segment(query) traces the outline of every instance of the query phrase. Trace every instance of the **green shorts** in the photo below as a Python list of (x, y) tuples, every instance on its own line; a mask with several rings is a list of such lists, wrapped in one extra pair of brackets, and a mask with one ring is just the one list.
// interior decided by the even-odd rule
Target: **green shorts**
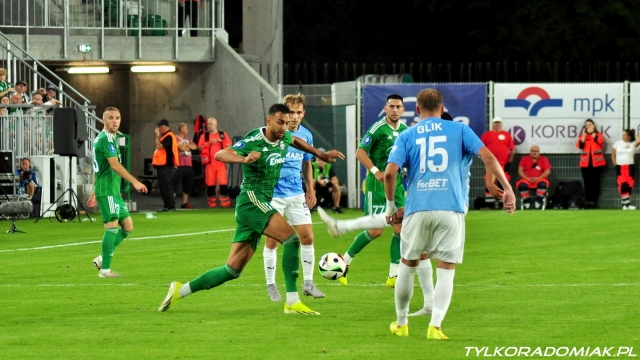
[(120, 196), (104, 196), (96, 198), (98, 205), (102, 218), (103, 223), (114, 221), (120, 222), (131, 216), (123, 200)]
[(239, 194), (236, 199), (235, 218), (237, 224), (235, 233), (232, 242), (238, 242), (249, 241), (254, 251), (256, 250), (263, 232), (267, 225), (272, 214), (277, 213), (277, 210), (272, 207), (269, 199), (253, 191), (248, 191)]
[[(384, 214), (386, 210), (386, 197), (384, 189), (384, 184), (380, 183), (375, 177), (367, 176), (366, 183), (366, 189), (364, 203), (364, 214), (369, 215)], [(405, 206), (405, 191), (400, 180), (396, 181), (395, 198), (395, 203), (397, 208), (401, 208)]]

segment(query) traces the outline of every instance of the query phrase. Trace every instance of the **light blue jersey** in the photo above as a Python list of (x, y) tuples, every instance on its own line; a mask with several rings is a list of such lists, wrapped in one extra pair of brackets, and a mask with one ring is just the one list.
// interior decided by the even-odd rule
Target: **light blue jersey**
[(416, 125), (403, 132), (396, 140), (387, 161), (401, 167), (406, 166), (408, 170), (408, 176), (407, 197), (405, 209), (405, 217), (417, 211), (451, 211), (465, 214), (468, 208), (469, 180), (472, 158), (484, 145), (474, 132), (467, 126), (461, 123), (444, 120), (437, 118), (426, 118)]
[[(313, 155), (304, 152), (291, 146), (289, 146), (287, 150), (286, 158), (280, 173), (280, 177), (274, 191), (273, 198), (278, 198), (289, 197), (304, 194), (303, 187), (303, 180), (301, 174), (303, 162), (310, 161), (313, 157)], [(313, 137), (310, 131), (301, 125), (300, 125), (297, 131), (291, 133), (292, 136), (299, 138), (311, 145), (313, 145)]]

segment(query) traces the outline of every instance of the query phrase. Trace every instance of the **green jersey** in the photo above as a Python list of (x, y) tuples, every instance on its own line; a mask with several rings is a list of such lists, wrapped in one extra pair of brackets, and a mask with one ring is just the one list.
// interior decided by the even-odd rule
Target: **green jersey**
[(115, 136), (103, 130), (95, 139), (93, 143), (93, 168), (95, 181), (94, 184), (95, 197), (108, 196), (120, 196), (121, 177), (112, 169), (107, 158), (117, 157), (119, 162), (121, 162), (121, 157), (119, 148), (117, 144)]
[(262, 127), (253, 130), (246, 134), (244, 138), (233, 145), (232, 147), (238, 155), (246, 156), (254, 150), (263, 154), (255, 162), (247, 164), (242, 164), (243, 175), (243, 179), (241, 187), (241, 193), (252, 191), (261, 195), (270, 201), (272, 198), (275, 187), (279, 178), (281, 169), (285, 161), (288, 146), (293, 143), (293, 138), (289, 131), (286, 131), (283, 138), (274, 142), (269, 141), (264, 134), (266, 127)]
[(386, 168), (388, 156), (395, 141), (399, 134), (409, 128), (404, 124), (398, 121), (398, 128), (394, 129), (386, 122), (386, 118), (382, 118), (371, 126), (363, 138), (358, 148), (364, 149), (373, 163), (380, 171), (384, 171)]

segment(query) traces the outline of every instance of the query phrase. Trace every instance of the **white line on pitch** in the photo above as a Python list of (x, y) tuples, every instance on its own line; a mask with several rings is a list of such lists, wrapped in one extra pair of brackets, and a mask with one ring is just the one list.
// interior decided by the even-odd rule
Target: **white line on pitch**
[[(607, 284), (585, 283), (577, 283), (573, 284), (532, 284), (494, 285), (488, 284), (484, 285), (476, 284), (456, 284), (455, 287), (482, 288), (508, 288), (519, 287), (523, 288), (538, 287), (639, 287), (640, 283), (617, 283)], [(0, 284), (0, 287), (81, 287), (120, 286), (127, 287), (138, 286), (166, 286), (168, 283), (158, 284), (115, 283), (87, 283), (85, 284)], [(386, 287), (386, 284), (368, 283), (370, 284), (349, 284), (349, 287)], [(266, 285), (262, 284), (257, 284), (225, 284), (224, 287), (262, 287)], [(327, 284), (322, 284), (322, 286), (342, 286), (337, 283), (329, 283)], [(420, 285), (414, 285), (417, 287)]]
[[(174, 234), (153, 236), (141, 237), (137, 237), (127, 238), (127, 241), (135, 241), (166, 238), (178, 237), (199, 235), (234, 231), (235, 227), (234, 229), (228, 229), (214, 230), (199, 232), (190, 233)], [(94, 240), (96, 241), (79, 242), (75, 243), (61, 244), (55, 245), (26, 248), (12, 249), (0, 250), (0, 253), (7, 252), (21, 251), (38, 250), (66, 247), (85, 245), (90, 244), (101, 243), (103, 240)]]
[[(174, 234), (153, 236), (141, 237), (136, 237), (128, 238), (127, 241), (136, 241), (152, 239), (156, 239), (178, 237), (200, 235), (216, 233), (235, 231), (235, 227), (231, 229), (214, 230), (199, 232), (190, 233)], [(62, 244), (46, 246), (34, 247), (30, 248), (8, 249), (0, 250), (0, 253), (20, 251), (39, 250), (51, 249), (56, 248), (76, 246), (100, 243), (103, 241), (101, 240), (97, 240), (93, 241), (81, 242), (74, 243)], [(314, 224), (322, 224), (322, 222), (315, 222)]]

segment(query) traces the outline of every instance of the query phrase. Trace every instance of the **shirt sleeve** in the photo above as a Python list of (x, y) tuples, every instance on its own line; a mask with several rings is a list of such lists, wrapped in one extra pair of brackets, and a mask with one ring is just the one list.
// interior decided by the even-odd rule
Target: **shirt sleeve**
[[(303, 155), (303, 162), (309, 161), (313, 159), (314, 156), (312, 154), (308, 153), (305, 152)], [(309, 145), (313, 146), (313, 138), (311, 134), (309, 133), (306, 140)]]
[(407, 132), (402, 132), (396, 139), (391, 149), (387, 162), (396, 164), (400, 169), (407, 161), (406, 156), (407, 158), (406, 137)]
[(224, 132), (225, 136), (224, 140), (222, 142), (222, 149), (224, 149), (230, 147), (232, 143), (231, 144), (231, 139), (228, 134), (229, 133)]
[(99, 140), (99, 145), (97, 148), (97, 152), (100, 152), (105, 158), (116, 157), (117, 157), (117, 152), (116, 145), (113, 143), (109, 142), (106, 138), (103, 138)]
[(552, 167), (548, 158), (544, 157), (545, 156), (541, 156), (539, 157), (544, 160), (543, 161), (542, 171), (544, 171), (548, 169), (551, 169)]
[(248, 149), (245, 142), (245, 138), (241, 140), (232, 145), (232, 147), (236, 152), (238, 155), (242, 156), (246, 156), (252, 151)]
[(359, 148), (363, 149), (368, 152), (369, 152), (374, 142), (374, 134), (369, 131), (371, 130), (369, 130), (362, 139), (359, 145)]
[(203, 146), (204, 142), (204, 134), (201, 134), (199, 138), (198, 137), (198, 141), (197, 145), (199, 148)]
[(333, 179), (332, 178), (337, 176), (334, 169), (334, 166), (331, 166), (329, 170), (329, 179)]
[(471, 129), (470, 127), (466, 126), (462, 126), (462, 136), (463, 146), (467, 153), (470, 153), (477, 156), (478, 151), (484, 146), (483, 142), (478, 137)]
[(510, 149), (508, 150), (513, 150), (515, 147), (512, 136), (508, 133), (507, 132), (508, 138), (508, 142), (507, 147)]
[(519, 164), (518, 166), (521, 167), (525, 168), (525, 162), (526, 156), (524, 156), (520, 159)]

